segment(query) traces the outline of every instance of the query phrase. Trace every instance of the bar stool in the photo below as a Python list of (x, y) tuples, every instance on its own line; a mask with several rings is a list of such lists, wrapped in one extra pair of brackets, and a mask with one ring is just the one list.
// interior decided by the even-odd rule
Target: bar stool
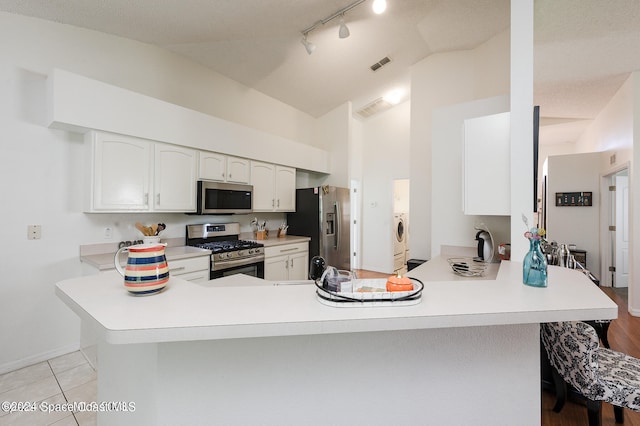
[(589, 422), (590, 426), (601, 426), (601, 412), (602, 400), (613, 405), (617, 424), (623, 422), (622, 407), (640, 412), (640, 360), (623, 353), (600, 347), (598, 335), (591, 326), (583, 322), (559, 322), (541, 324), (541, 338), (552, 367), (554, 384), (559, 396), (553, 411), (559, 412), (564, 402), (567, 383), (574, 387), (580, 394), (586, 398)]

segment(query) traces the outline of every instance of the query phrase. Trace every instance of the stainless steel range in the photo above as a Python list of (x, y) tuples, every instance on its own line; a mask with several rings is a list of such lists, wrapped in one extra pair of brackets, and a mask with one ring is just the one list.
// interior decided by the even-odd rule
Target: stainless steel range
[(223, 224), (208, 224), (186, 225), (186, 245), (212, 250), (210, 265), (210, 279), (241, 273), (264, 279), (264, 245), (253, 241), (239, 240), (240, 228), (239, 223), (227, 223)]

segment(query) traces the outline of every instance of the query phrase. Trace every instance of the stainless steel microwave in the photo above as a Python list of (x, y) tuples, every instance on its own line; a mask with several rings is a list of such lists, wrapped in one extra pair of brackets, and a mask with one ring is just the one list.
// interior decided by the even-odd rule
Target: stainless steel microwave
[(253, 185), (232, 184), (220, 182), (202, 181), (197, 181), (197, 214), (205, 215), (208, 214), (243, 214), (252, 212), (252, 201)]

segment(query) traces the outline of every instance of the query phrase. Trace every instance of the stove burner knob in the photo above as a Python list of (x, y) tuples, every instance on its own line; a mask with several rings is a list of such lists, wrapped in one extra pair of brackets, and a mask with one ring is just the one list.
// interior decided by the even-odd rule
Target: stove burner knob
[(253, 254), (254, 252), (253, 248), (252, 250), (251, 248), (248, 252), (249, 254)]

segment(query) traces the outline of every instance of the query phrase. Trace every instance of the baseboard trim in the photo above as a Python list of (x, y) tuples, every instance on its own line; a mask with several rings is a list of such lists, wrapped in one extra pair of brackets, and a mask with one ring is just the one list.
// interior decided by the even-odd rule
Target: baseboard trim
[(16, 370), (54, 358), (63, 355), (76, 351), (80, 349), (79, 344), (75, 343), (38, 354), (0, 365), (0, 374), (2, 374)]

